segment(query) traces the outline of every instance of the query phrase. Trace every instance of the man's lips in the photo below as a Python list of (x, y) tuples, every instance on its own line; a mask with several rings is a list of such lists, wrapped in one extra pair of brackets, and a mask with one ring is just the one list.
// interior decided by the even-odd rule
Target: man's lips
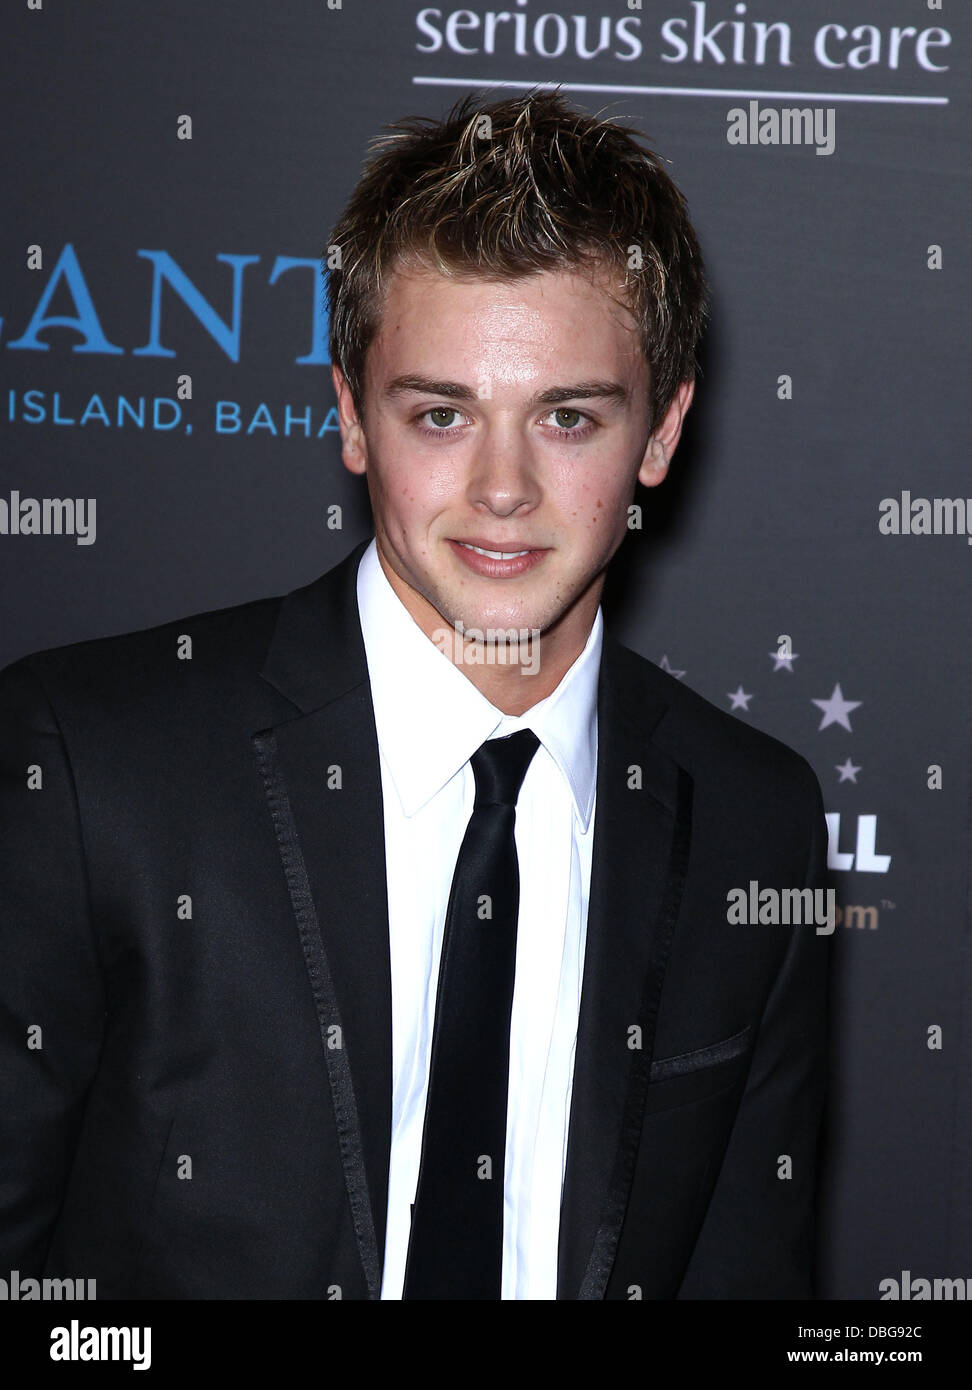
[(449, 544), (455, 554), (466, 567), (483, 576), (493, 578), (513, 577), (523, 573), (541, 563), (548, 549), (497, 541), (486, 538), (472, 538), (460, 540), (449, 538)]

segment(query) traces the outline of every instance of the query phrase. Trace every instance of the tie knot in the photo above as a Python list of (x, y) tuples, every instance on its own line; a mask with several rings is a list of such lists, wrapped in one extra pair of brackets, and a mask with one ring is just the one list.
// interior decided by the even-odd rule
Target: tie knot
[(507, 737), (486, 740), (470, 758), (476, 784), (475, 807), (491, 804), (515, 806), (521, 785), (529, 765), (539, 745), (538, 737), (530, 729), (523, 729)]

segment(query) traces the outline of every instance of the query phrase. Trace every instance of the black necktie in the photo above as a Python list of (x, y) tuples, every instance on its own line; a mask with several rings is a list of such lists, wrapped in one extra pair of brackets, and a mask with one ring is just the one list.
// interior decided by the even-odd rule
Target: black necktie
[(443, 936), (419, 1179), (413, 1209), (403, 1299), (500, 1299), (501, 1293), (504, 1188), (510, 1016), (514, 989), (519, 877), (514, 835), (516, 801), (523, 778), (539, 744), (533, 732), (525, 728), (508, 737), (486, 741), (470, 759), (476, 782), (475, 804), (457, 858)]

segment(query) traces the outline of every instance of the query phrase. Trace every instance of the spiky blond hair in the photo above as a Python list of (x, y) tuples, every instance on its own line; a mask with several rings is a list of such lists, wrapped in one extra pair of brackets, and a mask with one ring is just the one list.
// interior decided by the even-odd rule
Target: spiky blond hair
[(706, 284), (702, 258), (684, 198), (636, 129), (573, 111), (557, 92), (537, 90), (482, 106), (472, 94), (459, 101), (442, 121), (418, 115), (384, 127), (391, 133), (375, 138), (357, 186), (333, 230), (329, 245), (339, 247), (341, 265), (327, 272), (331, 356), (348, 381), (356, 409), (363, 417), (365, 357), (379, 327), (384, 296), (393, 270), (423, 266), (451, 276), (509, 280), (541, 271), (606, 267), (621, 273), (625, 301), (637, 320), (651, 379), (651, 425), (658, 424), (681, 382), (698, 374), (697, 346), (706, 318)]

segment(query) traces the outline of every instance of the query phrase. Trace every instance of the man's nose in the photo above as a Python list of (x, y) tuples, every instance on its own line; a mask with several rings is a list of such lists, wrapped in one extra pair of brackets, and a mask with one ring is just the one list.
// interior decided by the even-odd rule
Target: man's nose
[(536, 463), (530, 443), (518, 429), (511, 427), (490, 429), (484, 432), (471, 462), (467, 490), (468, 499), (473, 505), (485, 506), (498, 515), (509, 515), (519, 508), (534, 506), (539, 502), (541, 494)]

